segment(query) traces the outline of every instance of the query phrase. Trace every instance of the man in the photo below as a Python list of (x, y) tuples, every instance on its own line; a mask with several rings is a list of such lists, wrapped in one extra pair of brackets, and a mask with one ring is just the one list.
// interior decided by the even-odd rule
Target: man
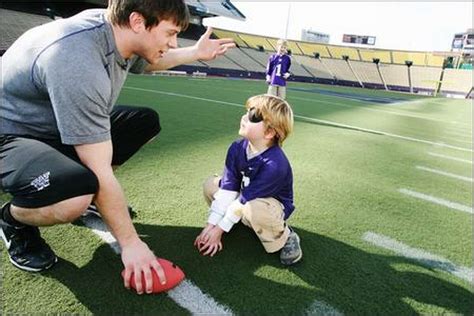
[(287, 50), (288, 44), (286, 40), (280, 39), (277, 42), (277, 49), (276, 53), (271, 55), (268, 60), (266, 72), (266, 80), (269, 85), (268, 90), (268, 94), (280, 97), (284, 100), (286, 97), (286, 81), (290, 76), (289, 70), (291, 65), (291, 59), (289, 55), (287, 55)]
[(12, 200), (0, 209), (0, 233), (7, 247), (10, 260), (16, 267), (29, 271), (41, 271), (49, 268), (57, 262), (57, 256), (41, 237), (38, 227), (71, 222), (80, 216), (92, 202), (97, 206), (105, 222), (122, 248), (121, 258), (125, 267), (124, 286), (130, 288), (130, 275), (134, 273), (137, 293), (152, 293), (152, 269), (157, 273), (162, 284), (166, 282), (163, 270), (152, 251), (138, 236), (127, 210), (127, 203), (122, 189), (113, 172), (113, 167), (120, 165), (133, 155), (140, 147), (157, 135), (160, 130), (159, 118), (155, 111), (144, 108), (114, 106), (129, 71), (139, 73), (145, 70), (161, 70), (197, 60), (211, 60), (235, 45), (230, 39), (210, 40), (210, 28), (193, 47), (177, 48), (177, 34), (188, 26), (189, 14), (183, 0), (110, 0), (108, 9), (88, 10), (70, 18), (56, 21), (34, 28), (25, 33), (7, 50), (2, 59), (3, 73), (2, 101), (0, 105), (0, 187), (12, 195)]

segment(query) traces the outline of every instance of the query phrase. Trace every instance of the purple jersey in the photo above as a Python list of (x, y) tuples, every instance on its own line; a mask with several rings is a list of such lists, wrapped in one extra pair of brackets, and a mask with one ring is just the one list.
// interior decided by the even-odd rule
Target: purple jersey
[(290, 56), (286, 55), (273, 54), (269, 57), (266, 74), (271, 77), (270, 82), (271, 85), (286, 86), (286, 80), (283, 76), (288, 73), (291, 65), (291, 60)]
[(293, 179), (292, 170), (288, 160), (281, 147), (275, 145), (269, 148), (258, 156), (248, 159), (246, 152), (248, 145), (248, 139), (241, 139), (232, 143), (227, 153), (226, 161), (223, 176), (220, 184), (220, 188), (226, 190), (240, 192), (240, 203), (244, 204), (247, 202), (257, 198), (265, 198), (272, 197), (278, 200), (284, 206), (285, 219), (287, 219), (294, 210), (293, 199)]

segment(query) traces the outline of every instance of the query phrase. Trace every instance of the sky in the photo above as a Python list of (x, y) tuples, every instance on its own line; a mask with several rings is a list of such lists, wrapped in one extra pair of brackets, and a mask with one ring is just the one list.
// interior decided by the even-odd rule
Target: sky
[(248, 18), (244, 22), (223, 17), (204, 19), (203, 24), (224, 29), (259, 35), (283, 38), (287, 32), (287, 39), (301, 40), (301, 32), (303, 28), (310, 29), (330, 35), (330, 44), (342, 45), (342, 34), (349, 34), (375, 36), (376, 40), (375, 46), (364, 46), (370, 48), (396, 49), (422, 51), (450, 51), (453, 37), (455, 33), (465, 32), (469, 28), (473, 28), (473, 5), (471, 1), (455, 2), (428, 1), (420, 2), (327, 2), (311, 1), (291, 2), (247, 1), (232, 0), (231, 2)]

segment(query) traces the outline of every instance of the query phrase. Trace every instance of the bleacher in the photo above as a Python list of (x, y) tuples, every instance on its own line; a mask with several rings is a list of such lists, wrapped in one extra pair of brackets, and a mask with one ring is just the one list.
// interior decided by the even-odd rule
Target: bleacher
[(362, 61), (371, 62), (375, 59), (379, 59), (380, 62), (385, 63), (392, 63), (391, 51), (381, 50), (361, 49), (359, 49), (360, 56)]
[(266, 69), (266, 66), (269, 56), (267, 52), (262, 52), (254, 49), (248, 48), (240, 48), (243, 53), (244, 53), (258, 63), (265, 69)]
[[(468, 93), (472, 88), (472, 70), (448, 69), (443, 69), (446, 53), (436, 54), (432, 52), (423, 52), (364, 48), (306, 42), (293, 40), (288, 40), (288, 46), (292, 56), (292, 66), (290, 71), (298, 80), (309, 81), (320, 81), (351, 85), (367, 84), (371, 87), (383, 87), (382, 75), (389, 89), (393, 89), (405, 91), (430, 91), (435, 93), (442, 78), (441, 92), (458, 93)], [(213, 38), (232, 38), (239, 47), (228, 51), (226, 55), (209, 62), (197, 61), (187, 65), (187, 71), (208, 71), (212, 74), (218, 74), (222, 71), (232, 75), (243, 76), (250, 76), (250, 71), (253, 78), (263, 78), (269, 55), (276, 50), (277, 38), (242, 33), (214, 28)], [(43, 11), (26, 13), (10, 9), (0, 8), (0, 15), (1, 36), (0, 49), (1, 54), (25, 31), (35, 26), (52, 21), (50, 17), (46, 16)], [(179, 47), (193, 46), (204, 31), (204, 26), (191, 25), (188, 29), (179, 36), (178, 43)], [(412, 86), (409, 86), (407, 61), (411, 61), (410, 75)], [(374, 60), (379, 59), (380, 74)], [(348, 56), (348, 60), (343, 60), (344, 56)]]
[(437, 67), (443, 67), (444, 61), (445, 58), (442, 56), (437, 56), (433, 54), (429, 53), (427, 53), (426, 56), (426, 66)]
[(42, 24), (52, 21), (52, 19), (46, 16), (28, 13), (5, 9), (0, 8), (0, 23), (1, 35), (0, 48), (1, 56), (11, 45), (16, 39), (29, 29)]
[(326, 67), (330, 69), (337, 80), (350, 81), (357, 82), (358, 80), (357, 79), (352, 72), (348, 64), (345, 60), (341, 59), (323, 58), (321, 58), (321, 62), (326, 65)]
[(443, 82), (441, 86), (441, 91), (449, 93), (457, 93), (455, 92), (466, 94), (472, 89), (473, 85), (473, 71), (465, 69), (445, 69), (443, 78)]
[[(303, 54), (300, 48), (298, 47), (296, 42), (292, 41), (288, 41), (288, 49), (292, 52), (290, 53), (295, 54), (302, 55)], [(278, 39), (271, 38), (267, 38), (267, 40), (272, 46), (274, 51), (276, 51)]]
[(242, 39), (234, 32), (217, 29), (214, 29), (213, 33), (215, 34), (217, 38), (229, 38), (233, 39), (236, 44), (240, 47), (248, 47), (246, 43), (242, 41)]
[(297, 42), (297, 44), (302, 52), (307, 56), (312, 57), (316, 54), (316, 53), (320, 55), (320, 57), (330, 58), (331, 56), (329, 53), (326, 45), (309, 43), (301, 42)]
[(441, 76), (442, 68), (413, 66), (411, 68), (412, 82), (413, 88), (431, 89), (435, 90), (436, 89)]
[(328, 71), (328, 69), (324, 67), (321, 61), (321, 60), (313, 58), (306, 56), (297, 55), (293, 55), (293, 59), (295, 60), (305, 67), (311, 74), (314, 78), (317, 78), (333, 80), (334, 78), (333, 74)]
[(292, 61), (290, 69), (290, 73), (291, 73), (296, 76), (308, 77), (313, 75), (309, 72), (292, 56)]
[[(305, 42), (301, 41), (289, 40), (288, 47), (291, 51), (293, 63), (290, 71), (296, 76), (307, 78), (310, 82), (314, 79), (335, 80), (340, 84), (361, 85), (369, 84), (369, 87), (384, 88), (384, 80), (389, 89), (404, 91), (430, 91), (435, 94), (442, 74), (446, 53), (438, 55), (432, 52), (407, 51), (380, 49), (373, 49)], [(260, 69), (265, 67), (269, 54), (273, 53), (276, 49), (277, 38), (248, 34), (216, 29), (214, 33), (218, 37), (229, 37), (234, 39), (244, 54), (232, 56), (236, 62), (242, 65), (246, 62), (238, 62), (243, 57), (254, 61), (261, 66)], [(467, 93), (472, 86), (472, 70), (458, 73), (462, 75), (457, 76), (457, 72), (446, 69), (445, 81), (450, 81), (451, 91)], [(410, 85), (407, 61), (411, 62), (410, 75), (412, 86)], [(373, 61), (378, 60), (380, 72)], [(449, 91), (448, 82), (443, 89)], [(248, 70), (250, 67), (243, 66)]]
[(274, 49), (266, 39), (265, 37), (258, 36), (254, 35), (244, 34), (238, 34), (238, 36), (243, 42), (247, 44), (247, 46), (254, 49), (258, 49), (262, 46), (264, 50), (269, 51), (274, 50)]
[(360, 60), (360, 58), (357, 49), (350, 47), (334, 46), (328, 45), (327, 47), (332, 58), (337, 59), (342, 59), (344, 55), (345, 56), (348, 56), (350, 60)]
[(265, 71), (265, 67), (251, 58), (242, 51), (242, 49), (236, 48), (237, 49), (232, 49), (227, 52), (225, 56), (226, 56), (236, 62), (244, 69), (248, 71), (258, 72), (262, 72)]
[(417, 52), (392, 51), (392, 55), (393, 63), (398, 64), (405, 64), (406, 61), (412, 61), (413, 65), (424, 66), (426, 65), (425, 60), (425, 53)]
[(363, 83), (368, 83), (373, 84), (382, 85), (383, 83), (377, 70), (376, 66), (373, 62), (351, 61), (351, 64), (353, 68), (355, 73), (357, 73), (360, 79)]
[(397, 87), (409, 87), (408, 72), (407, 67), (403, 65), (389, 64), (379, 64), (380, 70), (386, 82), (387, 86), (392, 87), (394, 90)]
[(213, 60), (204, 62), (210, 67), (215, 68), (227, 69), (240, 70), (247, 70), (242, 67), (236, 62), (235, 62), (226, 56), (222, 56), (219, 58), (217, 58)]

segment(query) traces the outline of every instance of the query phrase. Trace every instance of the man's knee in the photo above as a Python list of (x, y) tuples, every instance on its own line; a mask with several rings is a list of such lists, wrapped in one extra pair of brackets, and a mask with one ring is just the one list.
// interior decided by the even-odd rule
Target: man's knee
[(63, 179), (68, 182), (63, 184), (62, 189), (58, 193), (61, 198), (54, 206), (48, 210), (53, 213), (52, 215), (61, 223), (69, 223), (75, 220), (85, 212), (99, 188), (99, 184), (97, 176), (90, 170), (84, 167), (85, 168), (77, 168), (69, 171), (67, 175), (63, 175)]
[(90, 194), (94, 194), (98, 191), (99, 187), (99, 182), (97, 176), (89, 169), (85, 167), (81, 168), (70, 169), (67, 175), (63, 175), (63, 180), (67, 181), (66, 186), (64, 189), (68, 191), (70, 196), (66, 197), (72, 197)]
[(149, 134), (148, 135), (150, 139), (151, 139), (157, 135), (161, 130), (160, 120), (159, 115), (155, 110), (149, 108), (143, 107), (144, 108), (139, 108), (141, 120), (140, 120), (142, 125), (143, 124), (146, 128)]
[(68, 223), (72, 222), (81, 216), (86, 210), (92, 201), (94, 195), (83, 195), (85, 196), (80, 196), (69, 199), (61, 202), (48, 210), (56, 220), (60, 223)]

